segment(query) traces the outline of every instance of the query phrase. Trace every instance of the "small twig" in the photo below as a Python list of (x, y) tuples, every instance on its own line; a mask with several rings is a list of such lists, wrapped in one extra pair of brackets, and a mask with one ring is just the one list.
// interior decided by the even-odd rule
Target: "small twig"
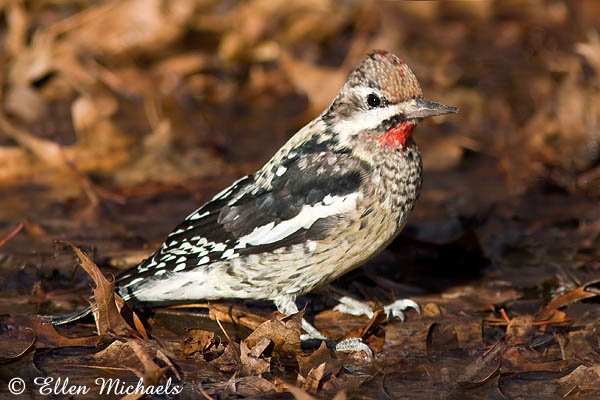
[(65, 367), (71, 367), (84, 368), (97, 369), (113, 371), (131, 371), (129, 368), (121, 367), (104, 366), (84, 364), (64, 364)]
[(6, 237), (1, 240), (0, 241), (0, 248), (10, 240), (22, 230), (24, 226), (23, 223), (19, 223), (15, 229), (6, 236)]
[(199, 383), (198, 387), (201, 394), (208, 400), (214, 400), (214, 398), (207, 393)]
[(178, 309), (199, 308), (209, 308), (211, 304), (207, 303), (190, 303), (192, 304), (188, 304), (170, 305), (163, 308), (167, 309)]
[[(511, 321), (504, 309), (500, 309), (499, 312), (502, 318), (498, 319), (494, 318), (486, 319), (486, 322), (491, 326), (502, 326), (506, 325), (506, 326), (510, 325)], [(538, 321), (534, 321), (530, 324), (533, 326), (540, 326), (570, 322), (573, 319), (570, 317), (564, 317), (560, 319), (553, 319)]]
[(507, 325), (510, 324), (511, 320), (506, 313), (506, 312), (502, 307), (499, 312), (506, 323)]
[(491, 326), (505, 326), (507, 325), (505, 321), (501, 320), (502, 321), (494, 321), (486, 320), (487, 324)]
[(572, 318), (570, 317), (564, 317), (564, 318), (557, 320), (553, 320), (532, 322), (532, 326), (540, 326), (553, 324), (557, 324), (564, 323), (572, 321)]
[(94, 183), (88, 176), (79, 170), (73, 162), (67, 161), (66, 164), (69, 168), (82, 183), (82, 187), (88, 198), (92, 204), (92, 206), (96, 206), (100, 203), (100, 199), (107, 199), (115, 202), (119, 204), (126, 204), (126, 199), (124, 196), (114, 193), (102, 188)]
[(236, 356), (238, 362), (241, 364), (241, 357), (236, 347), (228, 334), (224, 328), (221, 322), (218, 318), (215, 318), (215, 320), (228, 341), (228, 343), (232, 348), (233, 351)]
[(393, 398), (388, 392), (385, 387), (385, 382), (387, 374), (386, 373), (382, 373), (382, 378), (380, 384), (380, 389), (388, 399), (393, 399)]
[(157, 358), (161, 359), (162, 361), (166, 363), (173, 372), (175, 375), (177, 379), (181, 381), (182, 379), (179, 373), (176, 368), (173, 364), (168, 356), (160, 349), (158, 349), (157, 352)]
[(373, 327), (374, 324), (380, 313), (380, 310), (376, 310), (373, 314), (373, 315), (369, 322), (364, 328), (361, 332), (361, 333), (360, 337), (364, 339), (369, 330)]
[(88, 8), (67, 18), (61, 20), (53, 24), (47, 29), (47, 33), (55, 37), (66, 33), (80, 27), (93, 20), (97, 20), (121, 2), (121, 0), (115, 0), (107, 4), (101, 6)]
[(10, 357), (0, 357), (0, 365), (5, 364), (11, 363), (19, 359), (29, 352), (29, 351), (33, 349), (37, 341), (37, 336), (33, 336), (32, 342), (23, 350), (18, 354), (14, 356)]

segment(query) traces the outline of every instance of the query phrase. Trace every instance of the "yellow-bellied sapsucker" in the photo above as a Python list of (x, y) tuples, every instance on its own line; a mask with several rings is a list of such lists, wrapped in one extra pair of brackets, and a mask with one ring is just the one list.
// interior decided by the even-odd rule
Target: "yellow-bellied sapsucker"
[[(389, 244), (402, 229), (418, 197), (422, 179), (421, 154), (412, 137), (412, 132), (419, 120), (426, 117), (457, 112), (455, 108), (424, 100), (415, 75), (397, 56), (385, 51), (374, 51), (352, 73), (329, 108), (293, 136), (259, 171), (240, 179), (219, 193), (179, 224), (156, 253), (139, 265), (123, 273), (117, 280), (117, 290), (123, 298), (147, 302), (228, 298), (272, 300), (283, 314), (297, 312), (295, 299), (359, 266)], [(402, 316), (401, 309), (418, 306), (410, 300), (401, 300), (385, 311)], [(342, 309), (356, 313), (369, 313), (355, 309), (358, 302), (345, 299)], [(317, 330), (305, 322), (303, 326), (311, 337), (324, 338)]]

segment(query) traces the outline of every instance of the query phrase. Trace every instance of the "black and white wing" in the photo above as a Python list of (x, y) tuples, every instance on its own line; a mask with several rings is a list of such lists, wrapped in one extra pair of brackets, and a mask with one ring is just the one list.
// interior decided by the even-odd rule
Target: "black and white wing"
[(336, 225), (344, 213), (355, 210), (361, 181), (365, 166), (345, 152), (316, 151), (311, 147), (304, 151), (297, 149), (272, 168), (267, 177), (258, 173), (242, 178), (218, 194), (210, 201), (187, 217), (168, 237), (161, 249), (137, 267), (128, 271), (118, 279), (119, 288), (134, 286), (147, 278), (154, 280), (167, 278), (174, 273), (200, 268), (210, 268), (210, 264), (249, 255), (270, 252), (276, 249), (312, 240), (324, 239), (328, 229)]

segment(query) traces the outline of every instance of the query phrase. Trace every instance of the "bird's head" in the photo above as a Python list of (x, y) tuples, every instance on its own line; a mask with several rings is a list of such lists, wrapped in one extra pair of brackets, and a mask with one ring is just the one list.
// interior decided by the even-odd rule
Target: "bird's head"
[(414, 74), (406, 64), (393, 54), (386, 51), (378, 50), (373, 52), (349, 75), (348, 79), (324, 116), (331, 121), (330, 126), (340, 135), (348, 137), (369, 135), (367, 136), (378, 139), (381, 144), (394, 146), (404, 145), (416, 123), (426, 117), (458, 112), (457, 108), (448, 106), (423, 99), (422, 91)]

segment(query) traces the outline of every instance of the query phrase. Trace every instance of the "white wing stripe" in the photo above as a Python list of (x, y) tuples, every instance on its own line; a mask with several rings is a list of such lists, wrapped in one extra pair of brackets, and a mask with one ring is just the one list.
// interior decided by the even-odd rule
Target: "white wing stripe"
[[(209, 211), (205, 211), (205, 212), (200, 214), (200, 212), (198, 212), (202, 209), (199, 209), (186, 218), (186, 220), (197, 220), (202, 218), (208, 215), (209, 213)], [(177, 233), (180, 233), (184, 231), (185, 230), (181, 229), (179, 230), (182, 231)]]
[(275, 226), (273, 222), (256, 228), (250, 233), (240, 238), (238, 244), (234, 248), (244, 248), (247, 244), (254, 245), (260, 245), (274, 243), (287, 237), (302, 228), (308, 229), (319, 219), (345, 213), (355, 208), (358, 193), (353, 193), (343, 196), (330, 196), (326, 204), (321, 203), (310, 206), (304, 206), (300, 213), (291, 219), (282, 222)]

